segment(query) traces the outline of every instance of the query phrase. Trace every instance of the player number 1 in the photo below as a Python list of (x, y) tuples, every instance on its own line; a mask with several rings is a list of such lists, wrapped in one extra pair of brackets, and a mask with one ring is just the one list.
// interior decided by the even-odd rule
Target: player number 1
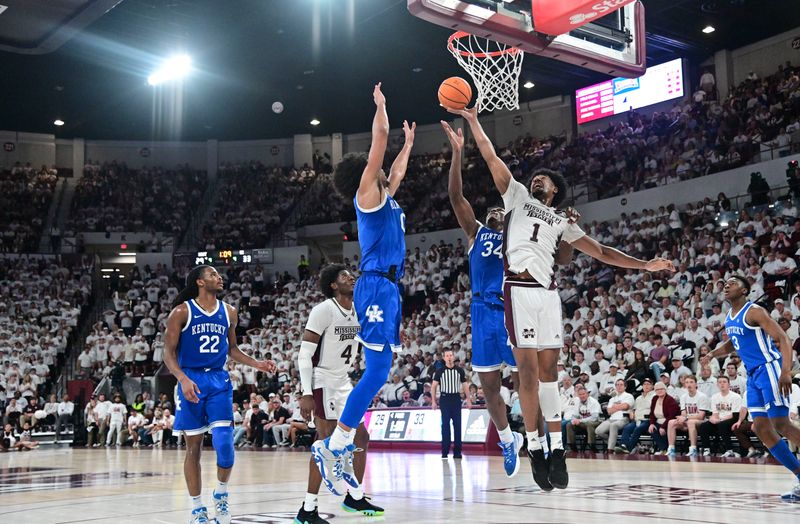
[(538, 234), (540, 226), (540, 225), (541, 224), (537, 223), (533, 225), (533, 232), (531, 237), (530, 240), (534, 242), (538, 242)]

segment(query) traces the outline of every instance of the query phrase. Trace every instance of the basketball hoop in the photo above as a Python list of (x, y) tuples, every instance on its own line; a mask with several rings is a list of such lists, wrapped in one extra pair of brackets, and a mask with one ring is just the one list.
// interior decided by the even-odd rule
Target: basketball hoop
[(519, 108), (519, 99), (518, 86), (524, 52), (519, 49), (486, 38), (478, 37), (462, 31), (458, 31), (449, 37), (447, 47), (462, 68), (469, 73), (478, 90), (476, 101), (478, 111), (491, 111), (504, 108), (514, 110)]

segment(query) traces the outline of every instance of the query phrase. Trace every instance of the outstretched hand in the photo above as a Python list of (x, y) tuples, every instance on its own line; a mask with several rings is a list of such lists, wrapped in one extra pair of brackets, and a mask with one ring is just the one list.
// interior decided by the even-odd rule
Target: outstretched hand
[(473, 106), (472, 108), (454, 109), (442, 106), (450, 113), (458, 115), (462, 117), (469, 122), (477, 121), (477, 106)]
[(411, 127), (405, 119), (403, 122), (403, 129), (405, 137), (405, 145), (412, 145), (414, 141), (415, 136), (416, 122), (412, 122)]
[(262, 360), (260, 361), (256, 361), (256, 365), (254, 367), (259, 370), (268, 373), (274, 373), (276, 370), (276, 365), (274, 361), (270, 360)]
[(658, 257), (652, 259), (646, 263), (644, 269), (651, 272), (655, 272), (667, 270), (668, 271), (674, 272), (675, 268), (673, 262), (669, 260), (662, 258)]
[(455, 132), (450, 125), (444, 121), (440, 121), (441, 124), (447, 136), (452, 148), (454, 152), (459, 152), (463, 149), (464, 143), (464, 138), (462, 129), (460, 128)]
[(381, 90), (381, 81), (374, 86), (373, 95), (374, 103), (378, 106), (386, 104), (386, 99), (384, 95)]
[(580, 220), (581, 216), (580, 212), (574, 208), (570, 206), (563, 210), (567, 217), (570, 224), (576, 223)]

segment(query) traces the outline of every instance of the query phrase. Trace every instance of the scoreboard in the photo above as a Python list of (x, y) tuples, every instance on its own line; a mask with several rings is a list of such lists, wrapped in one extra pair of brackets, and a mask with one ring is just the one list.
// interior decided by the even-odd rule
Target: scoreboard
[(206, 264), (216, 266), (222, 266), (256, 264), (272, 264), (274, 261), (274, 253), (272, 248), (265, 248), (263, 249), (222, 249), (211, 251), (202, 251), (190, 253), (176, 253), (175, 256), (176, 261), (184, 261), (196, 265)]
[[(397, 442), (441, 442), (441, 411), (429, 408), (382, 409), (370, 410), (365, 414), (365, 425), (372, 441)], [(464, 443), (482, 443), (486, 441), (491, 421), (486, 408), (475, 408), (473, 409), (462, 409), (461, 425), (462, 439)]]

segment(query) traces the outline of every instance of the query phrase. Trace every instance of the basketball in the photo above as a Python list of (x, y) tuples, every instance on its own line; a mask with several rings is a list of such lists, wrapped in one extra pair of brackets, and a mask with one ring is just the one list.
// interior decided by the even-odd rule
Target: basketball
[(451, 77), (443, 81), (438, 90), (438, 98), (441, 105), (447, 108), (459, 110), (465, 108), (472, 98), (472, 90), (470, 85), (467, 81), (460, 77)]

